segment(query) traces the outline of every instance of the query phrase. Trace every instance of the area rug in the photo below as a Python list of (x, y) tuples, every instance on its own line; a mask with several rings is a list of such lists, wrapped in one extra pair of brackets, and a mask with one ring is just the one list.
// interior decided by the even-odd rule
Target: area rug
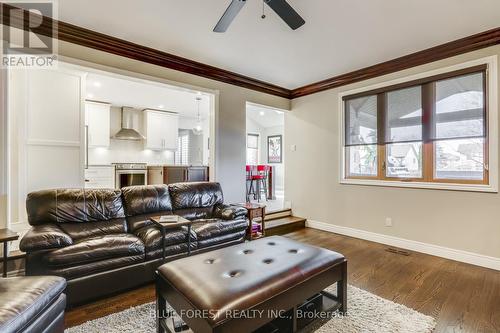
[[(344, 333), (373, 332), (396, 333), (431, 333), (436, 325), (434, 318), (425, 315), (407, 307), (379, 297), (366, 291), (352, 286), (348, 286), (348, 313), (344, 316), (336, 316), (324, 322), (319, 322), (305, 328), (303, 332), (329, 333), (334, 332)], [(128, 332), (155, 333), (155, 303), (149, 303), (90, 321), (78, 326), (67, 329), (65, 333), (109, 333)], [(326, 289), (333, 293), (337, 292), (334, 285)]]

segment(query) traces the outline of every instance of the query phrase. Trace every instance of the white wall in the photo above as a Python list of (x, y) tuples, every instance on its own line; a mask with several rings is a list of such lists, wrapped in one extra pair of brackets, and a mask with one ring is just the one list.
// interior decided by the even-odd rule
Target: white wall
[(111, 139), (109, 148), (89, 148), (89, 165), (107, 165), (113, 163), (136, 163), (159, 164), (174, 164), (174, 151), (155, 151), (147, 149), (144, 149), (144, 145), (142, 141), (117, 140)]
[[(210, 155), (209, 148), (210, 127), (210, 123), (209, 119), (202, 119), (202, 128), (203, 132), (200, 136), (196, 136), (192, 133), (191, 129), (195, 127), (197, 123), (197, 119), (189, 117), (181, 117), (179, 120), (179, 129), (185, 129), (190, 131), (190, 150), (189, 163), (192, 165), (209, 165), (209, 159)], [(200, 152), (202, 156), (200, 157)]]
[[(452, 58), (370, 80), (318, 93), (293, 100), (292, 110), (285, 118), (285, 134), (287, 139), (285, 164), (286, 170), (285, 180), (286, 186), (285, 200), (292, 201), (294, 214), (316, 221), (445, 247), (493, 257), (500, 258), (500, 195), (496, 193), (479, 193), (441, 190), (398, 188), (352, 185), (340, 185), (339, 180), (339, 154), (341, 149), (339, 139), (339, 93), (377, 83), (445, 67), (488, 56), (500, 54), (500, 46), (496, 46)], [(393, 227), (389, 228), (383, 225), (387, 216), (393, 218)], [(292, 152), (289, 145), (296, 145), (297, 150)]]
[[(274, 167), (276, 175), (275, 180), (276, 190), (283, 191), (285, 188), (285, 183), (284, 185), (285, 178), (284, 162), (286, 157), (284, 149), (286, 143), (284, 133), (284, 126), (276, 126), (264, 128), (263, 134), (261, 142), (261, 151), (260, 149), (261, 156), (261, 160), (264, 164), (268, 164)], [(269, 164), (267, 160), (268, 155), (267, 148), (267, 140), (268, 136), (272, 136), (274, 135), (282, 135), (282, 150), (282, 163), (273, 163)]]

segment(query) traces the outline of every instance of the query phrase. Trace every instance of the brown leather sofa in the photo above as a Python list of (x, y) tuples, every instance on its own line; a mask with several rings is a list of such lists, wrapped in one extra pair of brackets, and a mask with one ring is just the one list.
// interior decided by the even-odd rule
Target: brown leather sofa
[(162, 263), (162, 242), (160, 230), (148, 219), (153, 216), (173, 214), (192, 220), (207, 219), (207, 223), (194, 224), (189, 236), (186, 227), (169, 231), (166, 236), (166, 254), (169, 261), (185, 256), (187, 252), (187, 241), (190, 236), (192, 254), (238, 243), (244, 241), (247, 226), (246, 209), (223, 204), (223, 194), (219, 183), (181, 183), (169, 185), (136, 186), (115, 190), (61, 189), (32, 192), (27, 197), (28, 220), (32, 228), (22, 239), (20, 245), (21, 250), (26, 252), (26, 275), (52, 275), (64, 277), (67, 281), (66, 295), (70, 306), (84, 302), (153, 281), (156, 268)]

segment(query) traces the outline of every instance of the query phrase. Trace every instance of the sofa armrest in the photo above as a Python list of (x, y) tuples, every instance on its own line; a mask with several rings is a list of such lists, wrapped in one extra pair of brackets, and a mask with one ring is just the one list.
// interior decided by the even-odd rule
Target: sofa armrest
[(42, 250), (59, 248), (74, 244), (72, 238), (58, 227), (57, 225), (53, 224), (45, 224), (41, 225), (33, 226), (21, 240), (20, 243), (20, 250), (26, 252), (33, 252), (38, 250)]
[(214, 217), (224, 220), (232, 220), (240, 218), (246, 218), (247, 214), (247, 209), (243, 207), (237, 206), (233, 206), (225, 204), (220, 204), (215, 206), (214, 215)]

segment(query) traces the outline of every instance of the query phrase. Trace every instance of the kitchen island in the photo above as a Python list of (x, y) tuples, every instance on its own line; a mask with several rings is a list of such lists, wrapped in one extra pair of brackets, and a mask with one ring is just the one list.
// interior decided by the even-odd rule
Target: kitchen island
[(148, 184), (169, 184), (181, 182), (188, 182), (209, 181), (209, 166), (199, 166), (177, 165), (149, 165), (148, 168)]

